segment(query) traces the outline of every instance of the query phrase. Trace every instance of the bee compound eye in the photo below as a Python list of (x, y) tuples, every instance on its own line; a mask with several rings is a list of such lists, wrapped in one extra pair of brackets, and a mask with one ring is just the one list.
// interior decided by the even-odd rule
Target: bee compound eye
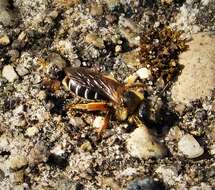
[(133, 98), (133, 93), (129, 91), (128, 91), (124, 93), (123, 96), (123, 104), (127, 107), (128, 107)]

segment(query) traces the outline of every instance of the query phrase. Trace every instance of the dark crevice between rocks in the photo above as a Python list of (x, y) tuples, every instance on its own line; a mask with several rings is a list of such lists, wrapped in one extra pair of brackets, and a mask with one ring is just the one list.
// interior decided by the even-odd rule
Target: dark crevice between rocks
[(1, 151), (0, 154), (0, 156), (4, 157), (7, 156), (7, 157), (11, 155), (11, 152), (9, 151)]
[(46, 102), (52, 101), (50, 102), (52, 102), (54, 106), (51, 108), (50, 112), (52, 115), (54, 114), (63, 115), (61, 116), (66, 116), (66, 110), (64, 109), (65, 103), (65, 99), (61, 97), (58, 97), (50, 93), (49, 92), (46, 98)]
[(69, 165), (68, 159), (67, 157), (69, 156), (61, 156), (54, 154), (50, 154), (47, 161), (47, 164), (51, 166), (56, 167), (63, 170), (64, 169)]

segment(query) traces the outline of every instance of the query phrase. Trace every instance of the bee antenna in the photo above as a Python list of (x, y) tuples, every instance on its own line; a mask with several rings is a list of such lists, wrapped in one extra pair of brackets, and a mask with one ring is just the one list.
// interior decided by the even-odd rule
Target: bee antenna
[(153, 107), (153, 109), (156, 104), (158, 100), (159, 96), (161, 96), (170, 85), (171, 80), (170, 82), (169, 80), (165, 86), (164, 86), (162, 90), (158, 95), (159, 95), (156, 99), (152, 107)]

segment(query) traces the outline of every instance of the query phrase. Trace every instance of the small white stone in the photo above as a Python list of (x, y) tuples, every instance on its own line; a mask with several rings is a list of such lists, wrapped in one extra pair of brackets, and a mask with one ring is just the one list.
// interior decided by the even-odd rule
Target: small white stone
[(122, 49), (123, 48), (119, 45), (116, 45), (115, 50), (116, 53), (120, 52)]
[(203, 149), (192, 135), (188, 134), (187, 134), (183, 136), (180, 140), (178, 144), (178, 148), (180, 152), (181, 151), (187, 158), (196, 158), (200, 156), (204, 153), (204, 149)]
[(176, 180), (178, 180), (178, 173), (177, 168), (173, 166), (168, 166), (162, 165), (158, 167), (155, 172), (162, 175), (162, 179), (163, 179), (165, 183), (171, 186), (175, 184)]
[(20, 64), (16, 67), (16, 70), (17, 72), (20, 76), (24, 76), (28, 74), (29, 73), (28, 69), (24, 66)]
[(151, 76), (151, 71), (148, 69), (146, 68), (142, 68), (136, 71), (136, 72), (139, 77), (139, 78), (143, 80), (144, 79), (149, 79)]
[(39, 100), (46, 100), (44, 99), (48, 96), (46, 96), (46, 92), (43, 90), (41, 90), (38, 94), (38, 96), (37, 96)]
[(25, 127), (27, 124), (26, 119), (22, 116), (24, 115), (18, 115), (20, 116), (15, 116), (12, 120), (12, 124), (17, 127)]
[(51, 153), (56, 155), (61, 156), (65, 153), (65, 150), (63, 150), (61, 145), (56, 145), (58, 146), (54, 147), (55, 148), (50, 151)]
[(94, 121), (93, 123), (93, 127), (98, 129), (99, 128), (104, 124), (104, 117), (101, 116), (97, 116)]
[(211, 145), (209, 148), (209, 152), (211, 155), (215, 155), (215, 144)]
[(208, 5), (208, 3), (212, 0), (203, 0), (201, 2), (203, 6), (204, 4), (204, 6)]
[(22, 114), (24, 111), (24, 106), (22, 105), (20, 105), (16, 107), (13, 111), (14, 115)]
[(85, 123), (82, 118), (78, 117), (71, 117), (69, 123), (74, 126), (77, 127), (84, 127), (85, 125)]
[(124, 176), (132, 176), (136, 174), (137, 174), (137, 169), (135, 168), (129, 167), (127, 168), (121, 172), (119, 176), (121, 177)]
[(18, 76), (14, 69), (11, 65), (8, 65), (4, 66), (4, 67), (2, 71), (2, 76), (8, 80), (10, 82), (12, 82), (16, 80), (17, 78), (18, 80)]
[(29, 137), (31, 137), (35, 135), (39, 132), (39, 129), (37, 127), (33, 126), (34, 127), (30, 127), (27, 129), (25, 134)]
[(24, 167), (28, 164), (28, 161), (26, 157), (22, 155), (17, 155), (13, 156), (10, 160), (9, 167), (10, 169), (15, 171)]
[(166, 148), (158, 142), (156, 138), (150, 134), (149, 130), (144, 126), (145, 127), (140, 127), (135, 129), (131, 134), (127, 141), (127, 147), (130, 154), (134, 157), (143, 158), (147, 159), (152, 157), (159, 158), (165, 156), (166, 152)]
[(120, 2), (119, 0), (105, 0), (105, 1), (107, 4), (108, 8), (112, 10), (113, 8), (114, 10), (114, 7), (118, 6)]
[(9, 44), (10, 42), (10, 40), (8, 36), (6, 35), (4, 35), (0, 37), (0, 45), (5, 46)]

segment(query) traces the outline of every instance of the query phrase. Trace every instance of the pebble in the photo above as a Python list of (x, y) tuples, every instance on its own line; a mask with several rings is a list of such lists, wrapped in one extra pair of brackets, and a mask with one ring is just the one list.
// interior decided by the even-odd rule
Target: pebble
[(19, 35), (17, 39), (18, 41), (23, 42), (21, 41), (26, 41), (27, 39), (27, 33), (24, 31), (22, 31)]
[(0, 37), (0, 45), (5, 46), (9, 44), (10, 43), (10, 39), (9, 38), (6, 34)]
[(106, 2), (109, 9), (112, 10), (117, 6), (120, 4), (120, 0), (105, 0), (105, 2)]
[(29, 164), (37, 164), (41, 162), (46, 162), (48, 158), (49, 152), (46, 146), (45, 146), (41, 143), (39, 143), (35, 145), (31, 150), (28, 157), (29, 160)]
[(12, 124), (17, 127), (23, 128), (26, 127), (27, 123), (26, 119), (25, 119), (24, 115), (17, 115), (19, 116), (15, 116), (12, 121)]
[[(28, 187), (27, 183), (21, 183), (23, 184), (19, 184), (15, 185), (14, 183), (13, 188), (15, 190), (20, 190), (29, 189), (29, 185)], [(43, 190), (45, 189), (41, 189), (39, 190)]]
[(178, 143), (178, 150), (182, 152), (187, 158), (196, 158), (200, 156), (204, 153), (204, 149), (203, 149), (192, 135), (188, 134), (187, 134), (183, 136)]
[(116, 45), (115, 50), (116, 53), (118, 53), (122, 50), (122, 46), (118, 45)]
[(124, 176), (133, 176), (137, 174), (138, 173), (136, 168), (129, 167), (127, 168), (121, 172), (119, 176), (121, 177)]
[(209, 147), (209, 151), (210, 155), (215, 155), (215, 144), (214, 144)]
[(83, 143), (80, 148), (84, 151), (88, 152), (92, 150), (92, 146), (90, 142), (88, 141), (87, 141)]
[(44, 90), (40, 90), (42, 91), (39, 91), (38, 95), (38, 99), (41, 100), (41, 101), (46, 99), (47, 95), (46, 96), (46, 91)]
[(11, 178), (11, 182), (14, 184), (18, 184), (23, 183), (24, 179), (24, 170), (20, 170), (16, 172), (11, 174), (10, 177)]
[(14, 82), (17, 78), (18, 80), (18, 76), (14, 69), (11, 65), (8, 65), (4, 66), (4, 67), (2, 71), (2, 76), (8, 80), (10, 82)]
[(192, 186), (188, 189), (191, 190), (212, 190), (212, 188), (209, 184), (208, 186), (207, 184), (202, 182), (201, 185)]
[(149, 79), (151, 76), (151, 71), (149, 69), (145, 68), (142, 68), (138, 70), (137, 69), (136, 73), (139, 77), (140, 79), (144, 80), (145, 79)]
[(29, 71), (24, 65), (21, 64), (17, 65), (16, 70), (16, 71), (19, 75), (20, 76), (24, 76), (28, 74), (29, 72)]
[(161, 0), (162, 5), (163, 4), (167, 4), (170, 5), (173, 1), (174, 0)]
[(130, 135), (130, 136), (127, 141), (127, 148), (130, 154), (134, 157), (142, 158), (146, 159), (154, 157), (156, 158), (160, 158), (165, 156), (167, 152), (165, 147), (159, 143), (155, 137), (151, 135), (148, 129), (144, 126), (145, 127), (140, 127), (135, 129)]
[(97, 116), (93, 122), (93, 127), (97, 129), (99, 129), (104, 123), (104, 117), (100, 116)]
[(159, 174), (161, 174), (163, 180), (165, 184), (167, 184), (171, 186), (175, 184), (178, 179), (177, 176), (178, 178), (178, 172), (176, 167), (174, 166), (168, 166), (162, 165), (158, 167), (155, 172)]
[(138, 66), (140, 65), (139, 52), (139, 48), (137, 48), (129, 52), (127, 52), (122, 54), (122, 58), (125, 63), (130, 66), (135, 66), (133, 67)]
[(165, 139), (168, 140), (172, 141), (177, 140), (178, 142), (183, 135), (183, 131), (177, 126), (173, 126), (169, 131)]
[(25, 131), (25, 135), (29, 136), (27, 137), (32, 137), (36, 135), (39, 131), (39, 129), (35, 126), (27, 128), (26, 133)]
[(65, 154), (65, 150), (63, 148), (61, 144), (60, 144), (56, 146), (55, 146), (50, 152), (55, 155), (59, 156), (63, 156)]
[(121, 35), (127, 39), (129, 43), (129, 46), (132, 47), (138, 47), (140, 43), (139, 29), (137, 24), (130, 19), (128, 19), (122, 16), (120, 16), (119, 19), (120, 31)]
[(0, 23), (3, 23), (3, 25), (7, 26), (11, 24), (13, 20), (13, 16), (12, 12), (7, 8), (10, 7), (9, 2), (8, 0), (1, 0), (0, 3)]
[(215, 83), (215, 66), (214, 62), (215, 52), (215, 39), (214, 35), (210, 35), (210, 33), (199, 33), (192, 36), (193, 40), (188, 43), (189, 49), (181, 54), (179, 57), (179, 63), (184, 67), (181, 74), (178, 78), (172, 89), (172, 96), (173, 100), (177, 103), (181, 103), (186, 104), (194, 100), (202, 98), (206, 96), (210, 96)]
[(165, 189), (164, 185), (160, 182), (155, 180), (150, 177), (144, 177), (146, 178), (142, 178), (136, 179), (130, 182), (127, 187), (127, 190), (165, 190)]
[(20, 105), (16, 107), (13, 111), (14, 115), (18, 115), (23, 113), (24, 111), (24, 105)]
[(101, 16), (103, 13), (103, 9), (102, 4), (92, 3), (91, 6), (90, 10), (90, 14), (94, 16)]
[(96, 34), (94, 33), (90, 33), (86, 35), (85, 40), (87, 43), (92, 44), (96, 47), (100, 48), (101, 49), (105, 47), (104, 44), (104, 43), (103, 39)]
[[(71, 179), (60, 179), (56, 181), (56, 185), (55, 185), (54, 189), (63, 190), (83, 190), (85, 189), (83, 184), (79, 183), (80, 182), (75, 182)], [(35, 189), (41, 190), (45, 190), (47, 188), (39, 187), (39, 186)]]
[(10, 170), (13, 171), (17, 171), (24, 168), (28, 165), (28, 161), (26, 157), (22, 155), (17, 155), (12, 158), (11, 159), (9, 165)]
[(70, 117), (69, 123), (73, 126), (76, 127), (84, 127), (86, 125), (82, 118), (80, 117)]
[(121, 189), (117, 181), (116, 182), (113, 178), (109, 177), (104, 177), (101, 179), (101, 183), (102, 189), (108, 189), (108, 187), (113, 190), (121, 190)]

